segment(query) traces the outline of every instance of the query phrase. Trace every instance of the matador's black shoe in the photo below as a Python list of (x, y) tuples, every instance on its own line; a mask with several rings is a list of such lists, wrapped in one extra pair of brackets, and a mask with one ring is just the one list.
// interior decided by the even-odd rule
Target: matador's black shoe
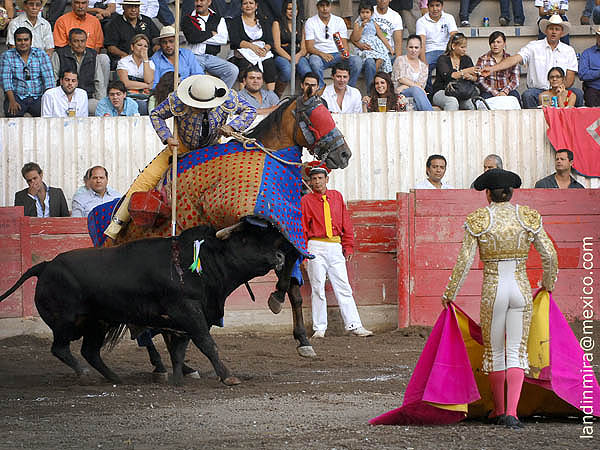
[(519, 430), (524, 428), (524, 424), (517, 418), (513, 416), (507, 415), (505, 419), (504, 425), (508, 428), (512, 429)]
[(498, 415), (500, 416), (490, 417), (489, 415), (493, 411), (489, 411), (491, 412), (483, 419), (484, 423), (492, 425), (505, 425), (506, 415), (504, 414)]

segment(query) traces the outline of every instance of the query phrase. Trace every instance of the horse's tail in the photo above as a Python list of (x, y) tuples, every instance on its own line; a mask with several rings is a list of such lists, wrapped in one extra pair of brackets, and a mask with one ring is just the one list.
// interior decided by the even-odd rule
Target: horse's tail
[(39, 277), (44, 271), (49, 263), (47, 260), (43, 262), (38, 264), (34, 266), (27, 270), (11, 288), (4, 293), (5, 294), (0, 295), (0, 302), (4, 300), (20, 287), (26, 280), (32, 277)]
[(119, 324), (110, 327), (107, 332), (104, 340), (103, 345), (108, 351), (112, 351), (121, 339), (127, 328), (127, 325), (123, 324)]

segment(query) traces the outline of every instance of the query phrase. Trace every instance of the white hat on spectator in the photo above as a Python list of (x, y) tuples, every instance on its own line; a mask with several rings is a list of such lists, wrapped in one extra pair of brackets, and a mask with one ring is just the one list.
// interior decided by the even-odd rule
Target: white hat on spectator
[(177, 95), (183, 103), (190, 107), (202, 109), (211, 109), (223, 104), (228, 97), (229, 89), (221, 79), (208, 75), (194, 75), (188, 77), (181, 82), (177, 89)]
[(137, 6), (141, 6), (142, 3), (141, 0), (121, 0), (119, 3), (122, 5), (128, 5)]
[(542, 33), (546, 34), (546, 30), (549, 25), (560, 25), (563, 30), (562, 36), (569, 34), (571, 26), (569, 22), (563, 21), (559, 14), (554, 14), (548, 19), (542, 19), (539, 23), (539, 27)]
[[(25, 0), (16, 0), (17, 9), (22, 10), (25, 2)], [(48, 1), (49, 0), (41, 0), (42, 7), (43, 9)]]
[[(161, 39), (175, 36), (175, 27), (170, 25), (168, 25), (161, 28), (159, 36), (154, 38), (152, 42), (154, 43), (152, 44), (159, 44)], [(179, 32), (180, 43), (184, 42), (184, 40), (183, 33)]]

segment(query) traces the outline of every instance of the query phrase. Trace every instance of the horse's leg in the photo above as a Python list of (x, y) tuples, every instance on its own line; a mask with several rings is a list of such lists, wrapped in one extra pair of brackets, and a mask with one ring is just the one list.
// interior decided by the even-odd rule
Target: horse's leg
[(297, 350), (300, 356), (307, 357), (315, 357), (316, 355), (307, 337), (306, 331), (303, 319), (302, 304), (302, 297), (300, 291), (300, 287), (296, 279), (293, 276), (290, 282), (290, 287), (287, 293), (292, 307), (293, 321), (294, 326), (293, 333), (294, 338), (298, 341), (299, 344)]
[(179, 335), (172, 333), (163, 332), (162, 334), (170, 354), (173, 370), (172, 384), (179, 386), (183, 384), (183, 370), (185, 354), (189, 341), (189, 337), (184, 335)]
[(285, 299), (285, 294), (289, 289), (290, 285), (291, 273), (298, 258), (297, 254), (288, 253), (286, 256), (284, 266), (280, 272), (277, 272), (278, 280), (275, 291), (270, 294), (268, 301), (269, 308), (274, 314), (278, 314), (281, 310)]
[[(199, 374), (197, 370), (185, 364), (184, 359), (182, 359), (181, 369), (183, 376), (197, 379), (200, 378)], [(170, 346), (173, 345), (173, 341), (172, 337), (175, 335), (163, 331), (162, 335), (168, 350), (171, 355), (173, 350)], [(185, 336), (186, 341), (185, 346), (183, 350), (183, 358), (185, 358), (185, 353), (190, 340), (188, 336)]]

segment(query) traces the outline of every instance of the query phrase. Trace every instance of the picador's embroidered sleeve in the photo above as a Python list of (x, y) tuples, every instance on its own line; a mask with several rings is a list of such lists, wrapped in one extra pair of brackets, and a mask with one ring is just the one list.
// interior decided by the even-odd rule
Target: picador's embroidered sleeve
[(541, 257), (543, 270), (542, 286), (548, 291), (553, 291), (556, 280), (558, 271), (558, 262), (556, 250), (552, 242), (542, 227), (540, 221), (540, 231), (534, 235), (534, 239), (533, 244), (535, 248), (539, 253)]
[(251, 126), (257, 115), (256, 109), (241, 97), (232, 89), (230, 92), (229, 97), (221, 107), (232, 114), (238, 115), (228, 124), (234, 129), (239, 132), (242, 132)]
[(470, 231), (467, 224), (465, 224), (465, 232), (461, 249), (448, 284), (445, 291), (443, 298), (452, 301), (454, 301), (458, 292), (464, 281), (469, 271), (475, 257), (477, 246), (477, 239)]
[[(166, 144), (167, 139), (173, 136), (167, 125), (166, 120), (171, 117), (172, 117), (184, 108), (183, 104), (176, 95), (176, 93), (171, 93), (165, 100), (152, 111), (150, 113), (150, 120), (156, 132), (163, 144)], [(172, 108), (176, 110), (175, 114)]]

